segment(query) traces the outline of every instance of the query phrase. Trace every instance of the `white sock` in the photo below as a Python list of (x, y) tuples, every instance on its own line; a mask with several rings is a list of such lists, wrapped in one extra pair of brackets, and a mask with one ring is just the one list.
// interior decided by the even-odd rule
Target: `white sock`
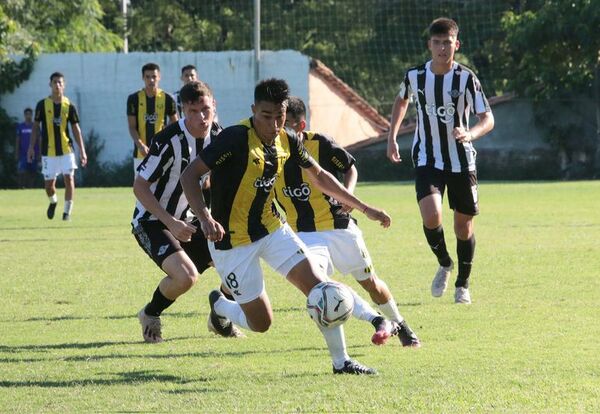
[(57, 202), (57, 197), (56, 193), (53, 195), (48, 197), (50, 203), (52, 204), (56, 204)]
[(72, 210), (73, 204), (73, 200), (66, 200), (65, 202), (64, 209), (64, 213), (68, 214), (70, 215)]
[(393, 297), (386, 303), (378, 305), (379, 308), (385, 316), (389, 319), (399, 323), (403, 321), (404, 319), (398, 310), (397, 305)]
[(352, 314), (357, 319), (365, 321), (370, 322), (379, 315), (374, 308), (354, 291), (353, 289), (349, 288), (351, 291), (354, 298), (354, 308)]
[(234, 324), (242, 328), (246, 329), (251, 330), (248, 324), (247, 319), (240, 305), (236, 301), (231, 301), (224, 297), (222, 297), (214, 303), (214, 308), (215, 312), (219, 315), (224, 316), (231, 320)]
[(345, 361), (350, 359), (350, 358), (346, 351), (346, 346), (344, 334), (343, 325), (341, 325), (331, 328), (324, 328), (317, 325), (324, 337), (334, 366), (337, 369), (343, 368)]

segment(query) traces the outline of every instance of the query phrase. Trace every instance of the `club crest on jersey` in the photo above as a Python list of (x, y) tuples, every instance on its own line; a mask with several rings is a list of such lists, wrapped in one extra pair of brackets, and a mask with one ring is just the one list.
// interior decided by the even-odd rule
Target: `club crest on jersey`
[(276, 175), (270, 178), (266, 177), (257, 177), (254, 183), (254, 187), (258, 189), (258, 188), (262, 188), (265, 192), (270, 192), (276, 180), (277, 176)]
[(311, 191), (310, 187), (307, 183), (303, 182), (300, 187), (296, 187), (288, 186), (283, 188), (283, 193), (285, 197), (297, 199), (301, 201), (308, 201), (310, 197)]
[(462, 95), (464, 92), (454, 89), (446, 92), (451, 96), (451, 97), (455, 99)]

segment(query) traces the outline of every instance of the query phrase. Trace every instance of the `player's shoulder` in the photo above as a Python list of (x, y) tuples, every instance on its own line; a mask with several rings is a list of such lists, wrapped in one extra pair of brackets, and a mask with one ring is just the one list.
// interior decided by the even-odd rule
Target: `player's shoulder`
[(161, 144), (169, 142), (174, 136), (184, 134), (178, 122), (173, 122), (161, 130), (153, 136), (152, 140)]
[(476, 78), (477, 77), (474, 70), (466, 65), (456, 62), (455, 61), (455, 66), (454, 70), (457, 74), (464, 73), (468, 75), (470, 75)]
[(303, 131), (302, 133), (304, 137), (305, 140), (310, 141), (318, 141), (318, 142), (331, 144), (335, 143), (335, 141), (332, 136), (329, 135), (321, 132), (313, 131)]
[(424, 73), (424, 72), (426, 69), (426, 64), (428, 63), (423, 63), (418, 65), (410, 67), (406, 72), (407, 75), (415, 72), (418, 74)]
[(244, 123), (240, 123), (223, 129), (217, 134), (216, 140), (223, 143), (227, 142), (234, 143), (247, 142), (248, 137), (248, 133), (250, 126)]

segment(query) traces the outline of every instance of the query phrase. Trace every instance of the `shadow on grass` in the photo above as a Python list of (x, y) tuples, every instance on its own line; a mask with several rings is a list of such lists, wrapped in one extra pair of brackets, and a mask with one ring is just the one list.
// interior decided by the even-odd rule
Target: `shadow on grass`
[(85, 386), (135, 384), (154, 382), (181, 384), (202, 383), (208, 382), (209, 378), (189, 379), (182, 377), (150, 371), (133, 371), (129, 372), (121, 372), (110, 374), (118, 378), (86, 379), (62, 381), (4, 381), (0, 380), (0, 388), (19, 387), (65, 388), (80, 386)]

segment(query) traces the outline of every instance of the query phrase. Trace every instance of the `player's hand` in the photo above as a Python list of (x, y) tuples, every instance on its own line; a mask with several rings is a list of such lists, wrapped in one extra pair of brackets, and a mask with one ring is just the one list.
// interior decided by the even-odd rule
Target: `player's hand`
[(375, 221), (379, 221), (382, 227), (387, 228), (391, 225), (391, 217), (383, 210), (378, 209), (373, 207), (368, 207), (364, 210), (364, 214), (370, 219)]
[(143, 143), (140, 142), (137, 147), (140, 154), (144, 157), (148, 154), (149, 150), (149, 147)]
[(190, 224), (180, 220), (175, 219), (168, 227), (169, 231), (179, 240), (183, 242), (190, 242), (192, 235), (196, 232), (197, 228)]
[(28, 148), (27, 155), (27, 161), (28, 163), (32, 163), (34, 159), (35, 155), (35, 153), (34, 149), (30, 148)]
[(387, 156), (390, 161), (394, 163), (399, 163), (402, 161), (399, 152), (399, 148), (396, 139), (390, 140), (392, 139), (388, 139), (387, 152)]
[(207, 240), (215, 242), (216, 241), (221, 241), (225, 234), (224, 228), (216, 221), (210, 215), (206, 218), (199, 218), (202, 230)]
[(454, 137), (458, 142), (463, 143), (467, 143), (472, 141), (472, 134), (462, 126), (458, 126), (460, 127), (455, 127), (452, 132)]
[(85, 153), (81, 153), (80, 156), (80, 162), (82, 167), (85, 167), (87, 164), (87, 155)]

